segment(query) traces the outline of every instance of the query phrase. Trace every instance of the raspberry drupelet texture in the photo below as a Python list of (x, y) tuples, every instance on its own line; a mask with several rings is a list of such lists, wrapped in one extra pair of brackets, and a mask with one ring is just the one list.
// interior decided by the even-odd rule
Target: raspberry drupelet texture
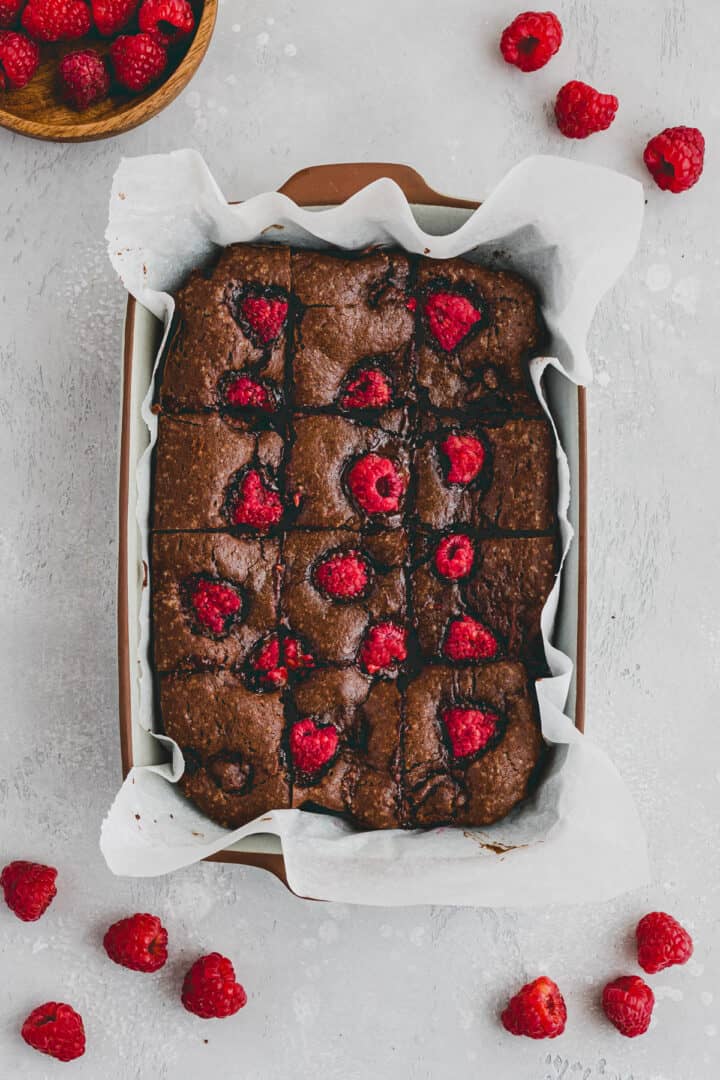
[(22, 13), (21, 26), (38, 42), (55, 42), (63, 40), (74, 40), (84, 36), (90, 31), (92, 21), (89, 7), (81, 0), (30, 0)]
[(390, 381), (385, 373), (375, 368), (369, 368), (362, 372), (355, 378), (349, 382), (340, 403), (342, 408), (346, 410), (365, 409), (378, 409), (387, 407), (390, 403), (392, 398), (392, 389)]
[(0, 89), (19, 89), (28, 84), (35, 74), (39, 66), (40, 60), (40, 52), (37, 44), (21, 33), (10, 30), (0, 32)]
[(62, 98), (78, 111), (86, 110), (90, 105), (107, 97), (110, 89), (110, 78), (104, 60), (96, 50), (90, 49), (65, 54), (58, 67)]
[(239, 408), (254, 408), (266, 411), (273, 411), (274, 403), (269, 390), (259, 382), (245, 375), (238, 377), (229, 383), (225, 391), (225, 400), (228, 405)]
[(702, 134), (696, 127), (676, 126), (664, 130), (649, 141), (644, 150), (644, 161), (655, 182), (660, 189), (680, 194), (695, 185), (702, 175), (704, 163), (705, 141)]
[(154, 972), (163, 967), (167, 959), (167, 947), (168, 935), (159, 918), (150, 914), (136, 914), (113, 924), (106, 932), (103, 943), (108, 956), (116, 963), (131, 970), (148, 973)]
[(662, 912), (651, 912), (640, 920), (636, 929), (636, 938), (639, 964), (647, 973), (654, 974), (670, 966), (687, 963), (693, 952), (692, 938), (679, 922), (670, 915)]
[(110, 47), (110, 55), (117, 81), (126, 89), (135, 93), (143, 92), (162, 75), (167, 65), (167, 51), (148, 34), (140, 33), (135, 35), (126, 35), (118, 37)]
[(194, 13), (188, 0), (143, 0), (139, 13), (139, 23), (141, 31), (150, 33), (161, 46), (168, 47), (182, 40), (192, 33), (195, 25)]
[(470, 299), (461, 294), (448, 292), (435, 292), (428, 297), (424, 306), (424, 312), (430, 332), (445, 351), (453, 351), (473, 328), (482, 318), (482, 314)]
[(511, 998), (501, 1016), (502, 1023), (506, 1030), (514, 1035), (522, 1035), (535, 1039), (554, 1038), (564, 1033), (567, 1016), (566, 1006), (562, 995), (556, 983), (547, 977), (543, 976), (523, 986), (519, 992)]
[(286, 300), (251, 295), (245, 297), (240, 304), (240, 308), (242, 315), (254, 333), (263, 345), (269, 344), (279, 336), (286, 322), (288, 310), (288, 304)]
[(500, 49), (506, 62), (518, 67), (522, 72), (531, 72), (542, 68), (558, 51), (564, 38), (561, 23), (553, 12), (524, 12), (516, 17), (503, 31), (500, 42)]
[(261, 686), (276, 689), (282, 688), (288, 684), (291, 673), (300, 675), (316, 666), (312, 655), (304, 651), (298, 638), (293, 636), (285, 636), (282, 641), (278, 635), (273, 635), (261, 645), (252, 663), (252, 667)]
[(475, 553), (473, 541), (465, 534), (457, 533), (443, 537), (439, 543), (435, 553), (435, 566), (440, 575), (450, 580), (458, 580), (467, 576), (472, 568)]
[(25, 0), (0, 0), (0, 29), (6, 29), (12, 27), (19, 19), (21, 10)]
[(478, 476), (482, 470), (485, 461), (486, 453), (483, 443), (473, 435), (453, 433), (447, 436), (440, 446), (441, 453), (446, 460), (445, 476), (448, 483), (466, 485), (472, 483)]
[(261, 531), (266, 531), (279, 522), (283, 511), (282, 503), (279, 494), (266, 483), (258, 470), (250, 469), (243, 476), (231, 500), (231, 520), (233, 525), (246, 525)]
[(352, 599), (362, 594), (367, 586), (369, 579), (368, 565), (361, 553), (355, 550), (334, 553), (315, 568), (315, 580), (318, 587), (329, 596), (335, 599)]
[(339, 740), (337, 731), (333, 725), (318, 725), (312, 718), (308, 717), (295, 722), (290, 730), (290, 750), (294, 767), (297, 772), (307, 776), (312, 776), (329, 763), (336, 753)]
[(139, 0), (90, 0), (95, 27), (102, 36), (109, 37), (119, 34), (128, 24), (138, 8)]
[(388, 458), (370, 452), (356, 461), (349, 470), (347, 478), (348, 487), (359, 506), (368, 513), (391, 513), (398, 510), (406, 487), (406, 482), (393, 461)]
[(55, 1002), (47, 1002), (33, 1010), (22, 1025), (21, 1034), (26, 1043), (40, 1052), (65, 1062), (73, 1060), (83, 1055), (85, 1051), (85, 1033), (81, 1016), (68, 1004)]
[(444, 644), (443, 651), (448, 658), (457, 662), (483, 660), (491, 660), (498, 652), (498, 643), (496, 637), (487, 627), (470, 616), (466, 615), (452, 621), (449, 625)]
[(407, 630), (394, 622), (383, 622), (371, 627), (368, 631), (361, 647), (359, 658), (361, 664), (368, 674), (373, 675), (385, 673), (397, 668), (407, 657)]
[(609, 128), (615, 117), (619, 103), (614, 95), (601, 93), (587, 84), (574, 80), (564, 85), (558, 93), (555, 105), (555, 115), (559, 130), (568, 138), (583, 139), (592, 134)]
[(0, 885), (3, 889), (6, 903), (16, 916), (25, 922), (36, 921), (42, 916), (57, 893), (56, 884), (57, 870), (53, 867), (21, 860), (12, 862), (4, 867), (0, 876)]
[(201, 578), (190, 595), (190, 599), (197, 621), (212, 633), (219, 635), (227, 633), (231, 624), (239, 614), (242, 606), (241, 597), (236, 589), (230, 585)]
[(247, 996), (243, 987), (237, 982), (232, 962), (218, 953), (212, 953), (198, 959), (187, 972), (182, 989), (181, 1000), (187, 1010), (202, 1018), (226, 1018), (238, 1012), (247, 1003)]
[(485, 749), (497, 734), (500, 721), (497, 714), (488, 710), (470, 707), (453, 707), (443, 711), (442, 720), (448, 735), (454, 757), (462, 758), (474, 755)]
[(602, 995), (602, 1006), (606, 1016), (622, 1035), (632, 1038), (647, 1032), (651, 1019), (654, 1003), (654, 995), (652, 989), (638, 976), (625, 976), (616, 979), (606, 985)]

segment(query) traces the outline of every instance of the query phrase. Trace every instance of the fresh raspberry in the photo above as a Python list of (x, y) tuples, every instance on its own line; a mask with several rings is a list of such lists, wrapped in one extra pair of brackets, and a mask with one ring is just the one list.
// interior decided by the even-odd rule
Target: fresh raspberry
[(474, 544), (468, 535), (459, 533), (446, 536), (439, 543), (435, 553), (435, 566), (440, 575), (451, 580), (458, 580), (468, 575), (471, 569), (474, 558)]
[(543, 976), (523, 986), (519, 992), (511, 998), (501, 1016), (502, 1023), (506, 1030), (514, 1035), (523, 1035), (534, 1039), (554, 1038), (564, 1033), (567, 1016), (566, 1006), (562, 995), (556, 983), (547, 977)]
[(231, 520), (234, 525), (247, 525), (264, 532), (277, 523), (282, 516), (283, 508), (279, 494), (264, 481), (259, 471), (251, 469), (244, 474), (231, 499)]
[(188, 0), (144, 0), (139, 13), (139, 21), (140, 29), (151, 34), (159, 44), (166, 47), (180, 41), (192, 33), (195, 25), (194, 13)]
[(440, 446), (440, 451), (447, 460), (446, 477), (448, 483), (466, 485), (471, 483), (480, 473), (484, 465), (486, 453), (483, 443), (477, 438), (471, 435), (463, 434), (449, 434)]
[(460, 294), (440, 291), (429, 296), (424, 305), (424, 312), (430, 330), (443, 350), (452, 352), (482, 318), (481, 312), (468, 298)]
[(263, 642), (252, 663), (253, 671), (257, 673), (257, 681), (262, 687), (281, 688), (287, 685), (291, 672), (301, 673), (314, 667), (316, 662), (311, 654), (304, 652), (299, 639), (294, 636), (287, 636), (281, 641), (277, 634)]
[(139, 0), (89, 0), (96, 28), (101, 35), (109, 37), (116, 35), (128, 25), (138, 6)]
[(417, 299), (414, 297), (410, 297), (407, 301), (405, 305), (409, 311), (414, 313), (417, 309)]
[(64, 56), (59, 65), (59, 74), (62, 98), (69, 104), (81, 112), (94, 103), (107, 97), (110, 87), (109, 73), (103, 59), (97, 51), (91, 49), (70, 53)]
[(247, 1003), (247, 996), (244, 989), (236, 980), (234, 969), (230, 960), (215, 952), (202, 957), (195, 962), (186, 974), (183, 985), (181, 999), (184, 1006), (187, 1010), (202, 1018), (225, 1018), (238, 1012)]
[(117, 964), (135, 971), (150, 973), (158, 970), (163, 967), (167, 959), (167, 945), (168, 935), (159, 918), (149, 914), (136, 914), (112, 924), (104, 936), (103, 944), (108, 956)]
[(404, 661), (407, 656), (407, 630), (392, 622), (383, 622), (373, 626), (368, 630), (360, 650), (360, 662), (369, 675), (373, 675), (386, 672)]
[(585, 83), (575, 80), (565, 84), (558, 93), (555, 105), (555, 114), (559, 130), (568, 138), (583, 139), (594, 133), (607, 129), (613, 121), (618, 108), (618, 99), (614, 95), (601, 93)]
[(23, 921), (27, 922), (39, 920), (57, 893), (56, 884), (57, 870), (52, 867), (27, 861), (14, 861), (4, 867), (0, 876), (0, 885), (3, 889), (7, 906)]
[(333, 725), (319, 725), (311, 718), (304, 718), (294, 723), (290, 732), (290, 749), (295, 771), (309, 776), (315, 774), (329, 762), (335, 754), (338, 746), (338, 732)]
[(0, 36), (0, 89), (19, 89), (26, 85), (34, 77), (40, 62), (40, 52), (37, 44), (21, 33), (13, 31), (1, 31)]
[(255, 335), (263, 345), (267, 345), (278, 337), (284, 326), (288, 311), (288, 302), (282, 299), (270, 297), (248, 295), (242, 301), (240, 307), (241, 314)]
[(701, 132), (696, 128), (684, 126), (677, 126), (665, 129), (649, 141), (644, 151), (644, 161), (657, 185), (663, 190), (679, 193), (689, 189), (698, 181), (703, 171), (705, 146), (705, 141)]
[(330, 597), (340, 600), (355, 598), (364, 592), (369, 580), (368, 566), (363, 556), (356, 550), (334, 553), (315, 568), (315, 580), (318, 587)]
[(652, 989), (638, 976), (626, 976), (615, 979), (604, 987), (602, 998), (602, 1007), (607, 1017), (622, 1035), (632, 1038), (645, 1033), (649, 1027), (654, 1004), (654, 995)]
[(498, 650), (498, 642), (494, 635), (489, 629), (469, 615), (451, 621), (446, 635), (443, 651), (448, 658), (454, 661), (463, 661), (484, 660), (493, 658)]
[(197, 622), (215, 634), (225, 634), (238, 616), (242, 606), (242, 599), (235, 587), (225, 583), (200, 578), (192, 589), (190, 595), (190, 600)]
[(268, 389), (260, 383), (246, 376), (239, 376), (228, 384), (225, 394), (225, 399), (228, 405), (240, 408), (255, 408), (267, 411), (273, 411), (274, 402)]
[(539, 69), (546, 65), (559, 49), (563, 39), (562, 25), (556, 15), (551, 12), (526, 12), (517, 16), (503, 31), (500, 42), (500, 49), (506, 62), (514, 65), (524, 72), (531, 72)]
[(639, 922), (636, 931), (639, 964), (647, 973), (654, 974), (670, 966), (687, 963), (693, 952), (693, 942), (689, 934), (678, 921), (668, 914), (661, 912), (652, 912), (643, 917)]
[(20, 12), (24, 4), (25, 0), (0, 0), (0, 29), (6, 29), (12, 26), (19, 20)]
[(476, 754), (488, 747), (498, 734), (500, 722), (498, 715), (490, 711), (471, 707), (452, 707), (443, 712), (442, 719), (449, 737), (454, 757), (461, 758)]
[(85, 1051), (85, 1035), (82, 1017), (66, 1003), (48, 1002), (33, 1010), (23, 1024), (21, 1031), (22, 1038), (32, 1047), (40, 1052), (66, 1062), (82, 1056)]
[(345, 394), (341, 399), (341, 407), (346, 410), (375, 408), (373, 409), (385, 408), (390, 402), (392, 398), (392, 389), (390, 381), (385, 373), (375, 368), (369, 368), (360, 372), (358, 376), (348, 383)]
[(72, 40), (82, 37), (90, 31), (92, 21), (89, 7), (81, 0), (30, 0), (23, 12), (21, 21), (23, 28), (38, 42), (56, 42), (62, 40)]
[(119, 36), (110, 46), (110, 56), (118, 83), (131, 92), (140, 93), (162, 76), (167, 64), (167, 51), (145, 32), (134, 35)]
[(407, 484), (392, 460), (370, 452), (355, 462), (349, 471), (347, 478), (348, 487), (359, 506), (368, 513), (390, 513), (398, 510)]

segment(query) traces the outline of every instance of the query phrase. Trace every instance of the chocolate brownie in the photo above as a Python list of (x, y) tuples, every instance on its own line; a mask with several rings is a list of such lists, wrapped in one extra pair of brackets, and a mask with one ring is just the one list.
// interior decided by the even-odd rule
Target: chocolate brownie
[(302, 251), (276, 245), (234, 245), (209, 268), (194, 273), (177, 296), (177, 314), (161, 372), (152, 515), (151, 573), (154, 658), (162, 723), (185, 755), (184, 790), (208, 816), (233, 827), (278, 807), (339, 813), (361, 829), (487, 824), (502, 817), (528, 793), (543, 752), (531, 675), (545, 670), (539, 619), (557, 569), (556, 464), (553, 433), (528, 380), (527, 361), (544, 336), (534, 291), (522, 278), (459, 259), (439, 262), (388, 250), (353, 253)]

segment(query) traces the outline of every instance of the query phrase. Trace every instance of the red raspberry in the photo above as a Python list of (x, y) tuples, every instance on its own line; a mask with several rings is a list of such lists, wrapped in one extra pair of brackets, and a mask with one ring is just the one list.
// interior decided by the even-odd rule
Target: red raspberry
[(231, 520), (234, 525), (248, 525), (261, 531), (265, 531), (279, 522), (283, 511), (281, 499), (277, 492), (265, 483), (260, 473), (253, 468), (245, 473), (232, 497), (231, 504)]
[(183, 985), (181, 999), (184, 1006), (187, 1010), (202, 1018), (225, 1018), (238, 1012), (247, 1002), (247, 996), (244, 989), (236, 980), (234, 969), (230, 960), (215, 952), (200, 958), (195, 962), (186, 974)]
[(1, 31), (0, 36), (0, 89), (19, 89), (26, 85), (34, 77), (40, 62), (40, 52), (36, 43), (28, 38), (23, 34), (13, 31)]
[(176, 43), (191, 34), (195, 25), (195, 20), (193, 11), (188, 0), (144, 0), (139, 13), (139, 21), (140, 29), (151, 34), (159, 44), (166, 47)]
[(338, 746), (338, 732), (333, 725), (319, 725), (311, 718), (304, 718), (294, 723), (290, 732), (290, 749), (295, 771), (309, 776), (315, 774), (329, 762), (335, 754)]
[(110, 87), (110, 77), (103, 58), (94, 50), (72, 52), (64, 56), (59, 65), (59, 74), (62, 97), (68, 104), (81, 111), (87, 108), (92, 104), (107, 97)]
[(444, 351), (452, 351), (482, 318), (481, 312), (468, 298), (460, 294), (447, 292), (437, 292), (428, 297), (423, 308), (430, 330)]
[(230, 585), (201, 578), (190, 595), (190, 601), (199, 623), (215, 634), (225, 634), (229, 629), (231, 624), (240, 613), (242, 601), (238, 591)]
[(370, 452), (355, 462), (349, 471), (347, 479), (349, 489), (359, 506), (368, 513), (387, 513), (397, 511), (406, 487), (406, 480), (399, 472), (394, 462), (388, 458)]
[(514, 1035), (522, 1035), (535, 1039), (554, 1038), (564, 1033), (567, 1016), (566, 1006), (562, 995), (556, 983), (547, 977), (540, 977), (522, 987), (520, 991), (511, 998), (501, 1016), (501, 1020), (506, 1030)]
[(288, 301), (275, 298), (250, 295), (244, 298), (240, 306), (241, 313), (253, 332), (263, 345), (267, 345), (279, 336), (284, 326), (288, 311)]
[(139, 0), (90, 0), (94, 22), (99, 33), (104, 36), (115, 36), (128, 25), (138, 6)]
[(447, 458), (446, 477), (449, 484), (470, 484), (480, 473), (484, 465), (486, 453), (483, 443), (477, 438), (471, 435), (463, 434), (449, 434), (440, 446), (441, 453)]
[(281, 643), (278, 635), (273, 635), (260, 648), (252, 664), (254, 671), (258, 673), (258, 682), (263, 686), (281, 688), (287, 685), (290, 672), (301, 672), (313, 668), (315, 664), (313, 656), (303, 651), (300, 641), (295, 636), (286, 636)]
[(347, 410), (377, 408), (385, 408), (390, 402), (392, 398), (392, 388), (388, 377), (380, 370), (373, 368), (369, 368), (361, 372), (357, 377), (348, 383), (346, 391), (341, 400), (341, 407)]
[(443, 712), (442, 719), (449, 737), (454, 757), (461, 758), (476, 754), (487, 747), (497, 735), (500, 722), (499, 717), (491, 711), (468, 707), (452, 707)]
[(551, 12), (526, 12), (519, 15), (503, 31), (500, 42), (500, 49), (506, 62), (514, 65), (524, 72), (531, 72), (539, 69), (546, 65), (559, 49), (563, 39), (562, 25), (556, 15)]
[(360, 663), (371, 676), (388, 670), (403, 662), (407, 656), (407, 629), (391, 622), (383, 622), (371, 627), (367, 633), (360, 650)]
[(493, 658), (498, 650), (498, 641), (490, 630), (472, 617), (466, 615), (451, 622), (448, 629), (444, 644), (444, 654), (453, 661), (463, 661), (484, 660)]
[(5, 29), (14, 25), (18, 20), (25, 0), (0, 0), (0, 29)]
[(23, 921), (27, 922), (39, 920), (57, 893), (56, 884), (57, 870), (52, 867), (27, 861), (14, 861), (4, 867), (0, 876), (0, 885), (3, 889), (7, 906)]
[(54, 42), (62, 40), (72, 40), (82, 37), (90, 31), (92, 21), (89, 7), (81, 0), (30, 0), (23, 12), (21, 21), (23, 27), (35, 40), (43, 42)]
[(332, 555), (317, 566), (315, 572), (316, 584), (321, 590), (334, 599), (352, 599), (363, 593), (369, 581), (369, 573), (367, 564), (363, 556), (356, 549), (345, 552), (339, 552)]
[(260, 383), (246, 376), (239, 376), (228, 385), (225, 394), (225, 399), (228, 405), (243, 408), (257, 408), (267, 411), (273, 411), (274, 404), (268, 389)]
[(693, 952), (693, 942), (689, 934), (678, 921), (668, 914), (660, 912), (652, 912), (643, 917), (639, 922), (636, 931), (639, 965), (648, 973), (654, 974), (670, 966), (687, 963)]
[(557, 96), (555, 106), (555, 114), (559, 130), (568, 138), (583, 139), (594, 133), (607, 129), (613, 121), (618, 108), (618, 99), (613, 95), (600, 93), (592, 87), (580, 81), (570, 81), (561, 88)]
[(115, 963), (135, 971), (150, 973), (158, 970), (163, 967), (167, 959), (167, 945), (168, 935), (159, 918), (149, 914), (136, 914), (113, 924), (106, 932), (103, 942), (107, 954)]
[(85, 1051), (85, 1033), (81, 1016), (66, 1003), (48, 1002), (33, 1010), (23, 1024), (21, 1031), (22, 1038), (33, 1048), (66, 1063), (83, 1055)]
[(622, 1035), (632, 1038), (645, 1033), (649, 1027), (654, 1004), (654, 995), (652, 989), (638, 976), (624, 976), (616, 979), (606, 985), (602, 995), (602, 1007), (607, 1017)]
[(121, 36), (110, 45), (110, 55), (117, 81), (126, 89), (135, 93), (141, 92), (162, 76), (167, 64), (167, 52), (150, 35), (143, 33)]
[(474, 558), (474, 546), (472, 540), (466, 534), (451, 534), (443, 538), (438, 545), (435, 554), (435, 566), (440, 575), (451, 580), (458, 580), (468, 575), (471, 569)]
[(649, 141), (644, 152), (644, 161), (654, 180), (661, 189), (677, 193), (687, 190), (698, 181), (703, 171), (705, 144), (704, 136), (697, 128), (682, 126), (678, 126), (665, 129)]

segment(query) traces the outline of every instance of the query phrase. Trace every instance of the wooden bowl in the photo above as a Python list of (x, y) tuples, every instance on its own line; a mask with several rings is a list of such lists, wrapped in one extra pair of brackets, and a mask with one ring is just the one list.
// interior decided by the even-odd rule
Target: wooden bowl
[(0, 126), (29, 137), (53, 141), (79, 142), (103, 139), (127, 132), (155, 116), (178, 96), (197, 70), (208, 48), (216, 20), (218, 0), (192, 0), (196, 14), (196, 28), (190, 42), (169, 50), (168, 72), (161, 83), (140, 95), (121, 94), (112, 89), (110, 97), (79, 113), (61, 102), (57, 85), (57, 70), (59, 61), (65, 53), (92, 47), (104, 55), (109, 51), (110, 41), (96, 36), (84, 38), (80, 41), (41, 45), (41, 66), (32, 81), (20, 90), (0, 90)]

